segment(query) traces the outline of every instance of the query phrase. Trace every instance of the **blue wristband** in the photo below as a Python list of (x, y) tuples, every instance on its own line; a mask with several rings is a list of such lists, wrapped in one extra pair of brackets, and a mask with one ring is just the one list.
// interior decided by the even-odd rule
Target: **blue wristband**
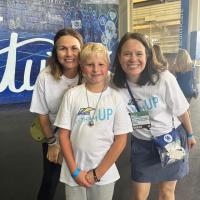
[(192, 133), (188, 133), (187, 136), (188, 140), (189, 139), (193, 137), (193, 134)]
[(75, 178), (77, 177), (81, 170), (81, 169), (77, 167), (75, 171), (72, 173), (72, 177)]

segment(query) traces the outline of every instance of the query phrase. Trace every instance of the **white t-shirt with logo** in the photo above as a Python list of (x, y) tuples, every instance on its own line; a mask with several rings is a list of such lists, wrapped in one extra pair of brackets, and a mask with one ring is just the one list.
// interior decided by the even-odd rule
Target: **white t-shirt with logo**
[[(73, 150), (76, 163), (79, 168), (83, 170), (88, 171), (97, 167), (106, 154), (110, 148), (114, 141), (114, 136), (117, 135), (127, 133), (133, 131), (131, 121), (129, 116), (125, 105), (119, 93), (115, 90), (109, 87), (103, 92), (101, 98), (100, 97), (101, 93), (95, 93), (88, 91), (86, 96), (86, 90), (85, 83), (81, 85), (76, 87), (69, 90), (65, 95), (62, 102), (55, 121), (54, 125), (58, 126), (58, 127), (70, 130), (71, 132), (70, 138)], [(114, 163), (97, 184), (102, 185), (106, 184), (111, 183), (119, 179), (119, 174), (115, 164)], [(60, 180), (65, 183), (71, 186), (76, 186), (77, 184), (72, 177), (65, 161), (63, 161)], [(89, 126), (90, 117), (92, 117), (95, 111), (94, 126)], [(99, 100), (98, 106), (95, 113), (98, 100)], [(87, 94), (88, 96), (88, 103), (87, 100)]]
[(57, 80), (51, 75), (49, 67), (47, 67), (41, 71), (37, 78), (34, 88), (30, 110), (32, 112), (44, 115), (48, 114), (51, 122), (53, 124), (55, 120), (59, 107), (65, 92), (70, 88), (77, 85), (78, 81), (78, 75), (74, 78), (73, 79), (69, 79), (63, 75), (62, 74), (61, 79)]
[[(158, 136), (162, 135), (171, 131), (173, 126), (172, 123), (172, 118), (174, 115), (174, 124), (176, 129), (181, 123), (177, 117), (181, 115), (189, 109), (189, 105), (177, 82), (175, 77), (167, 70), (160, 73), (160, 79), (155, 85), (151, 85), (139, 86), (138, 85), (128, 81), (129, 86), (136, 101), (141, 111), (148, 111), (151, 125), (150, 131), (146, 128), (139, 129), (135, 129), (132, 133), (137, 138), (145, 140), (149, 140), (154, 136)], [(138, 112), (135, 107), (127, 88), (119, 89), (119, 90), (125, 102), (130, 113)]]

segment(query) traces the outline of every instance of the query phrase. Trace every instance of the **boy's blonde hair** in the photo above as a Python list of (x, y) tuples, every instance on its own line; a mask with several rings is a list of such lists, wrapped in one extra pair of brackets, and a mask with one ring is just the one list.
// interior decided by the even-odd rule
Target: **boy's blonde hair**
[(85, 62), (88, 58), (89, 57), (94, 54), (98, 56), (100, 56), (104, 57), (107, 63), (110, 64), (110, 60), (109, 53), (107, 47), (106, 48), (103, 44), (99, 43), (90, 42), (86, 44), (85, 44), (82, 49), (80, 53), (80, 61), (81, 65), (85, 63)]

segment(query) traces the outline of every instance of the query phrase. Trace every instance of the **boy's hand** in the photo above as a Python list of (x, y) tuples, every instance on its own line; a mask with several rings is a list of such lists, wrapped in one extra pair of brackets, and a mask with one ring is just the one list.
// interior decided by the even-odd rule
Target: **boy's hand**
[(92, 170), (91, 170), (87, 172), (86, 177), (87, 181), (92, 185), (95, 184), (96, 181), (95, 181)]
[(77, 177), (76, 176), (75, 181), (81, 186), (86, 187), (90, 187), (93, 185), (89, 182), (88, 181), (86, 178), (87, 173), (88, 172), (84, 171), (81, 170)]

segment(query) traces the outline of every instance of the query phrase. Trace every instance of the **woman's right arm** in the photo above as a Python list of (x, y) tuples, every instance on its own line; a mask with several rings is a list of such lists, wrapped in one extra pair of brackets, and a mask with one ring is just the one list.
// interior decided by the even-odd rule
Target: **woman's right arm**
[(58, 142), (55, 140), (57, 140), (56, 137), (54, 137), (53, 129), (52, 128), (48, 115), (43, 115), (39, 114), (39, 119), (42, 130), (44, 135), (47, 140), (47, 144), (48, 142), (48, 138), (52, 138), (53, 144), (49, 145), (48, 143), (47, 159), (51, 162), (58, 163), (58, 159), (60, 151), (60, 146)]
[[(60, 128), (59, 131), (59, 138), (60, 144), (64, 158), (66, 162), (71, 174), (72, 174), (76, 171), (77, 167), (75, 160), (73, 151), (70, 139), (70, 131), (67, 129)], [(90, 187), (92, 185), (86, 180), (86, 176), (87, 172), (81, 170), (78, 174), (74, 179), (79, 185), (86, 187)]]
[(50, 121), (48, 115), (45, 115), (39, 114), (39, 119), (42, 130), (45, 137), (45, 138), (49, 138), (53, 136), (53, 129), (52, 129)]
[(45, 94), (47, 90), (49, 90), (48, 86), (47, 89), (46, 86), (48, 85), (48, 81), (46, 84), (45, 82), (47, 74), (45, 70), (41, 72), (40, 73), (36, 81), (33, 92), (31, 104), (30, 111), (34, 113), (38, 113), (39, 119), (40, 124), (45, 138), (48, 138), (53, 136), (53, 131), (51, 123), (49, 117), (48, 113), (50, 112), (49, 109), (49, 107), (47, 103), (48, 102), (47, 95)]
[(186, 131), (187, 135), (188, 143), (188, 147), (190, 151), (194, 146), (196, 144), (196, 140), (193, 134), (192, 127), (189, 115), (189, 114), (187, 111), (185, 112), (180, 116), (178, 117), (181, 122), (183, 125)]

